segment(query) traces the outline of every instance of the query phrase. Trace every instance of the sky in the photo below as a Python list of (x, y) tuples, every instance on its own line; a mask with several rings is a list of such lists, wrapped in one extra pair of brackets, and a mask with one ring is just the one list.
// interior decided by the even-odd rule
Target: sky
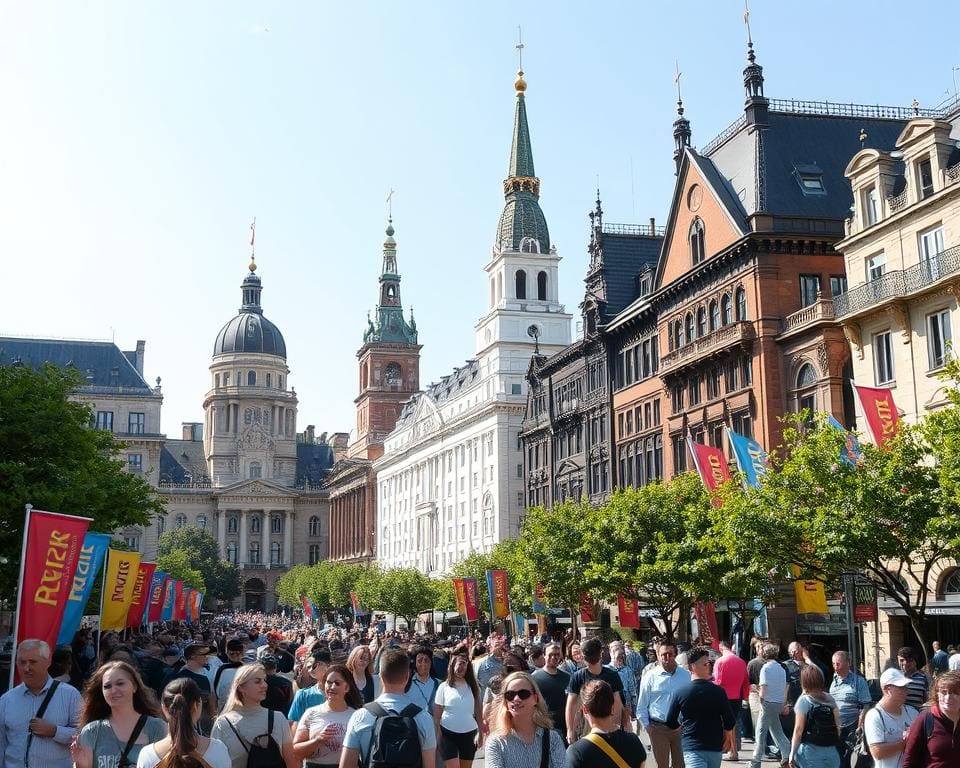
[[(358, 347), (376, 297), (390, 189), (405, 308), (413, 305), (422, 346), (421, 385), (438, 379), (475, 353), (473, 327), (486, 308), (485, 272), (502, 206), (513, 119), (518, 27), (522, 30), (527, 109), (543, 209), (560, 256), (560, 299), (576, 316), (587, 263), (588, 218), (599, 185), (607, 223), (663, 222), (674, 184), (672, 124), (676, 107), (676, 66), (695, 145), (703, 146), (742, 113), (746, 37), (740, 1), (680, 2), (371, 2), (170, 2), (0, 0), (0, 257), (3, 271), (0, 334), (113, 340), (124, 350), (146, 339), (146, 378), (163, 380), (163, 432), (178, 438), (181, 421), (200, 421), (214, 338), (239, 307), (253, 217), (264, 312), (284, 333), (301, 428), (313, 423), (320, 433), (354, 428)], [(754, 0), (750, 10), (751, 29), (768, 97), (879, 104), (932, 106), (954, 93), (960, 65), (950, 2), (874, 3)]]

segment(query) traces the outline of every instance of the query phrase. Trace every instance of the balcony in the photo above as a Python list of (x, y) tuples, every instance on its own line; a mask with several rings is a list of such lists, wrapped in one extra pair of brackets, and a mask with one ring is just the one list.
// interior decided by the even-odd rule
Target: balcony
[(790, 315), (783, 320), (781, 335), (787, 335), (815, 324), (822, 322), (833, 321), (835, 316), (833, 299), (819, 299), (812, 304)]
[(905, 270), (897, 270), (888, 272), (878, 278), (856, 287), (834, 298), (834, 312), (837, 319), (861, 313), (892, 299), (907, 297), (917, 293), (947, 277), (960, 273), (960, 246), (954, 246)]
[(730, 324), (664, 355), (660, 358), (660, 376), (665, 375), (688, 365), (694, 364), (703, 358), (732, 346), (752, 341), (755, 337), (755, 330), (753, 324), (749, 321), (738, 321)]

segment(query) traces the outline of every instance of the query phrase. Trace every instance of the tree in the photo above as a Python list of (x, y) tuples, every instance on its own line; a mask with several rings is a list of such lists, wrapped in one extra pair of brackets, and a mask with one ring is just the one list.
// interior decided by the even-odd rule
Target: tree
[(157, 557), (157, 569), (166, 573), (171, 579), (183, 581), (185, 585), (192, 587), (202, 592), (207, 592), (202, 573), (191, 565), (192, 561), (192, 553), (182, 549), (175, 549)]
[(408, 627), (413, 628), (417, 616), (433, 608), (434, 592), (430, 579), (415, 568), (394, 568), (384, 569), (375, 566), (363, 569), (356, 587), (359, 599), (369, 609), (390, 613), (403, 617), (407, 622)]
[(190, 567), (199, 571), (208, 590), (207, 597), (224, 601), (231, 601), (240, 594), (240, 575), (237, 566), (221, 559), (219, 544), (208, 531), (192, 526), (186, 526), (165, 532), (159, 537), (158, 552), (160, 556), (179, 550), (186, 553)]
[(117, 458), (122, 446), (109, 431), (90, 429), (92, 412), (89, 406), (71, 399), (82, 382), (77, 372), (46, 365), (38, 369), (5, 365), (0, 367), (0, 517), (0, 587), (5, 595), (16, 594), (19, 569), (25, 504), (30, 503), (36, 508), (93, 518), (89, 529), (108, 532), (130, 525), (147, 526), (164, 510), (163, 501), (143, 478), (125, 471), (125, 463)]

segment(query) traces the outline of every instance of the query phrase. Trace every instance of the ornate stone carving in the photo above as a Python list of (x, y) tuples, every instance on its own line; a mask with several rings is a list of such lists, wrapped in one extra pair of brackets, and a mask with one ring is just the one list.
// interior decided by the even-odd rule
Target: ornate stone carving
[(909, 343), (911, 339), (911, 328), (908, 311), (906, 305), (900, 302), (894, 302), (884, 308), (884, 311), (892, 316), (900, 327), (901, 334), (905, 343)]
[(817, 347), (817, 355), (822, 377), (828, 377), (832, 374), (829, 369), (829, 358), (826, 343), (821, 341), (821, 342)]
[(860, 325), (855, 323), (844, 323), (842, 327), (845, 336), (850, 345), (856, 349), (859, 359), (863, 360), (864, 356)]

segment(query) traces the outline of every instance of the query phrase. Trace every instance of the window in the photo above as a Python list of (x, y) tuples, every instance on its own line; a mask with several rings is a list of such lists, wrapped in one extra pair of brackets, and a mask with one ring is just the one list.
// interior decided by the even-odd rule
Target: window
[(235, 515), (230, 515), (227, 519), (227, 532), (235, 534), (238, 530), (238, 517)]
[(130, 412), (128, 416), (128, 433), (133, 434), (143, 434), (145, 430), (145, 413)]
[(879, 218), (879, 199), (877, 190), (875, 186), (871, 186), (866, 191), (864, 195), (864, 212), (865, 214), (863, 224), (867, 227), (876, 224)]
[(97, 411), (95, 419), (95, 428), (100, 430), (113, 431), (113, 412), (109, 411)]
[(820, 291), (820, 275), (800, 275), (800, 288), (801, 306), (806, 307), (812, 305), (817, 301)]
[(697, 309), (697, 336), (702, 337), (706, 335), (707, 331), (706, 309), (702, 306)]
[(161, 516), (157, 516), (157, 529), (158, 535), (163, 534), (165, 530), (165, 518)]
[(247, 386), (255, 386), (257, 377), (255, 371), (248, 371), (247, 376)]
[(705, 260), (705, 229), (702, 221), (698, 218), (692, 223), (689, 236), (690, 240), (691, 259), (694, 266)]
[(251, 461), (249, 465), (249, 479), (257, 479), (261, 478), (262, 474), (262, 468), (260, 462), (255, 461)]
[(229, 542), (226, 547), (226, 558), (228, 562), (236, 564), (237, 562), (237, 546), (236, 542)]
[(202, 530), (206, 530), (207, 519), (206, 515), (202, 514), (197, 516), (196, 526)]
[(747, 314), (746, 293), (744, 288), (738, 287), (735, 294), (736, 300), (736, 317), (737, 321), (743, 321), (747, 320)]
[(805, 194), (824, 194), (826, 193), (821, 172), (798, 172), (798, 178), (801, 188)]
[(879, 279), (886, 272), (885, 267), (886, 261), (884, 251), (868, 258), (866, 262), (866, 278), (868, 282)]
[(682, 383), (678, 383), (673, 385), (671, 392), (673, 414), (679, 413), (683, 410), (684, 404), (684, 388)]
[(715, 399), (721, 395), (721, 374), (719, 366), (708, 371), (706, 377), (706, 396), (708, 400)]
[(129, 470), (135, 472), (142, 472), (142, 454), (127, 454), (127, 465)]
[(261, 533), (261, 519), (259, 515), (253, 515), (250, 519), (250, 529), (251, 533)]
[(714, 448), (723, 449), (724, 447), (724, 426), (720, 421), (711, 426), (710, 430), (711, 436), (711, 444)]
[(220, 386), (220, 374), (216, 374), (215, 377), (215, 388), (219, 388)]
[(223, 385), (225, 386), (229, 386), (230, 384), (230, 373), (224, 373), (223, 376)]
[(716, 331), (720, 325), (720, 315), (718, 303), (715, 300), (710, 302), (709, 307), (709, 328), (711, 332)]
[(733, 415), (733, 431), (745, 437), (752, 438), (752, 418), (749, 412), (741, 412)]
[(729, 325), (732, 321), (732, 304), (730, 294), (724, 294), (721, 300), (722, 324), (724, 326)]
[(875, 376), (876, 385), (892, 382), (895, 377), (892, 338), (890, 331), (874, 334), (873, 341)]
[(741, 384), (745, 387), (753, 384), (752, 371), (752, 356), (746, 354), (740, 361)]
[(725, 374), (725, 385), (726, 393), (730, 393), (738, 390), (739, 369), (735, 360), (730, 360), (727, 364)]
[(699, 404), (701, 399), (701, 388), (700, 384), (701, 380), (701, 375), (695, 375), (690, 378), (688, 388), (690, 406), (695, 406)]
[(847, 291), (847, 281), (845, 276), (830, 276), (831, 297), (835, 297), (844, 293)]
[(942, 275), (939, 254), (944, 251), (944, 241), (942, 224), (919, 234), (919, 254), (924, 276), (928, 280), (938, 280)]
[(278, 534), (283, 532), (283, 518), (279, 515), (274, 515), (271, 519), (271, 532)]
[(260, 564), (260, 546), (259, 542), (252, 542), (249, 547), (249, 562), (252, 564)]
[(124, 543), (133, 551), (140, 551), (140, 535), (124, 535)]
[(687, 449), (685, 438), (679, 435), (672, 438), (673, 461), (675, 474), (679, 474), (686, 471)]
[(308, 529), (310, 537), (315, 537), (320, 535), (320, 518), (316, 516), (312, 516), (309, 520), (309, 525)]
[(692, 313), (688, 313), (685, 317), (685, 342), (689, 344), (695, 339), (694, 327), (694, 318)]
[(544, 271), (539, 271), (537, 279), (537, 297), (539, 301), (547, 301), (547, 273)]
[(517, 270), (515, 277), (515, 293), (517, 299), (526, 299), (527, 295), (526, 274), (524, 270)]
[(267, 373), (265, 376), (265, 386), (269, 389), (272, 385), (272, 377), (271, 373)]
[(934, 191), (932, 170), (930, 158), (920, 161), (918, 167), (918, 172), (920, 191), (920, 199), (924, 199), (932, 195)]
[(279, 542), (272, 542), (270, 549), (270, 563), (273, 565), (278, 565), (282, 563), (281, 556), (281, 546)]
[(671, 349), (676, 349), (683, 345), (682, 335), (683, 334), (681, 321), (679, 319), (671, 325)]
[(927, 316), (929, 370), (938, 368), (944, 365), (950, 353), (949, 347), (952, 340), (952, 336), (949, 310), (945, 309)]
[(808, 364), (804, 364), (798, 372), (796, 385), (798, 389), (816, 385), (817, 381), (817, 377), (812, 365)]
[(522, 385), (519, 383), (511, 383), (511, 395), (522, 395)]
[(175, 527), (179, 529), (179, 528), (183, 528), (186, 524), (187, 520), (186, 516), (181, 513), (176, 516), (175, 521)]

